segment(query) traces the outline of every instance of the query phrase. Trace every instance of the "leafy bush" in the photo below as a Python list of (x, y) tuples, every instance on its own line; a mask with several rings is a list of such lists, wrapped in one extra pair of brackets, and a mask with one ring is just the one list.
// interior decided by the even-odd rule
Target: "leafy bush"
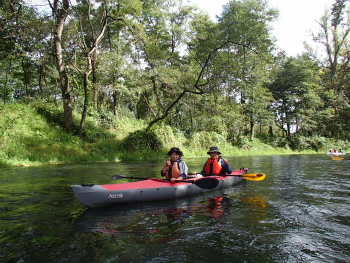
[(289, 144), (290, 148), (294, 151), (299, 151), (305, 150), (310, 147), (308, 140), (308, 139), (302, 136), (296, 135), (291, 135), (289, 139)]
[(198, 132), (193, 135), (188, 146), (191, 151), (194, 151), (207, 150), (212, 146), (224, 147), (226, 143), (226, 141), (225, 136), (219, 134), (215, 132)]
[(130, 133), (124, 140), (122, 144), (125, 150), (130, 153), (146, 151), (156, 151), (160, 149), (161, 149), (162, 144), (155, 133), (152, 131), (142, 130), (138, 130), (138, 131)]
[(238, 136), (234, 142), (232, 144), (237, 147), (240, 148), (245, 147), (243, 146), (249, 143), (249, 139), (245, 136)]
[(320, 150), (324, 149), (326, 145), (326, 138), (317, 136), (309, 138), (308, 137), (309, 147), (317, 152)]

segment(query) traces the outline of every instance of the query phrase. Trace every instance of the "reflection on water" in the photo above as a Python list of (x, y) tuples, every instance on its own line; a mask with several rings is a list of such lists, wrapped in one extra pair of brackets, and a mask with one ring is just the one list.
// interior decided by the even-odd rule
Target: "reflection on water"
[[(264, 156), (228, 158), (232, 167), (248, 167), (250, 172), (262, 172), (266, 174), (265, 180), (257, 182), (245, 181), (238, 185), (225, 189), (177, 199), (158, 202), (142, 203), (95, 209), (87, 209), (75, 200), (69, 187), (72, 184), (88, 183), (103, 184), (117, 182), (111, 178), (115, 173), (147, 178), (158, 174), (163, 162), (153, 163), (128, 163), (57, 165), (32, 168), (0, 168), (0, 247), (0, 262), (221, 262), (350, 262), (350, 242), (348, 238), (350, 231), (349, 197), (350, 193), (350, 167), (348, 162), (336, 162), (324, 155), (291, 155), (289, 156)], [(199, 158), (185, 160), (191, 171), (201, 170), (203, 160)]]
[(259, 194), (259, 195), (251, 197), (242, 198), (242, 202), (245, 203), (254, 205), (258, 207), (266, 207), (265, 201), (263, 195)]
[[(207, 217), (214, 219), (219, 219), (230, 206), (235, 202), (232, 198), (239, 200), (244, 203), (261, 206), (263, 201), (261, 197), (239, 197), (235, 195), (237, 188), (244, 187), (245, 183), (242, 183), (241, 185), (206, 193), (185, 197), (179, 198), (175, 200), (165, 200), (157, 202), (150, 202), (134, 204), (126, 204), (121, 206), (97, 208), (98, 209), (89, 209), (82, 214), (74, 223), (80, 230), (88, 232), (101, 232), (119, 234), (124, 234), (128, 232), (124, 229), (131, 229), (130, 224), (133, 226), (137, 225), (137, 230), (133, 228), (131, 232), (139, 231), (137, 232), (142, 233), (158, 232), (157, 226), (157, 222), (173, 224), (177, 224), (181, 223), (185, 220), (190, 220), (196, 216)], [(260, 200), (258, 203), (256, 200)]]

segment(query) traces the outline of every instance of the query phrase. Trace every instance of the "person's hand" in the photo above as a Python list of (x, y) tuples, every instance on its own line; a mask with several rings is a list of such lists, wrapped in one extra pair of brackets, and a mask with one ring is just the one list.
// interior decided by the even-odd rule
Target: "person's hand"
[(228, 164), (227, 160), (223, 158), (224, 159), (222, 159), (225, 165), (229, 165)]
[(180, 182), (184, 179), (181, 177), (177, 177), (179, 178), (172, 178), (169, 180), (173, 183), (176, 182)]
[(171, 162), (166, 159), (166, 164), (167, 166), (171, 166)]

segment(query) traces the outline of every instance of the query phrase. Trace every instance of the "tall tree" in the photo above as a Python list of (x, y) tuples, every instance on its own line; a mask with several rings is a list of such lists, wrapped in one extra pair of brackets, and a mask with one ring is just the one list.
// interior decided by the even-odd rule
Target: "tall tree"
[(220, 64), (225, 66), (224, 71), (230, 92), (241, 105), (242, 115), (247, 117), (245, 123), (241, 123), (242, 131), (246, 123), (250, 123), (248, 127), (251, 138), (254, 138), (254, 126), (268, 116), (267, 111), (269, 103), (272, 98), (269, 92), (265, 87), (268, 78), (270, 63), (272, 62), (271, 55), (271, 50), (273, 46), (273, 42), (270, 36), (268, 23), (274, 20), (277, 16), (278, 12), (272, 9), (269, 9), (264, 1), (231, 1), (225, 6), (224, 11), (219, 20), (219, 27), (222, 33), (221, 39), (227, 39), (228, 43), (227, 47), (223, 48), (223, 56), (224, 60)]
[[(95, 30), (93, 18), (94, 17), (92, 4), (90, 0), (89, 0), (83, 3), (82, 7), (86, 12), (85, 21), (82, 20), (82, 15), (84, 12), (80, 13), (77, 8), (73, 8), (74, 11), (77, 17), (78, 24), (77, 28), (81, 29), (77, 33), (78, 38), (77, 40), (80, 44), (83, 56), (86, 60), (86, 67), (83, 71), (76, 67), (75, 68), (82, 74), (83, 78), (84, 100), (81, 120), (80, 125), (80, 134), (84, 134), (84, 127), (89, 105), (89, 77), (95, 66), (94, 71), (96, 70), (97, 56), (97, 52), (98, 46), (104, 34), (106, 28), (108, 24), (108, 14), (107, 7), (103, 2), (102, 5), (103, 11), (101, 17), (99, 18), (100, 22), (99, 28)], [(89, 30), (83, 31), (84, 26), (83, 25), (84, 22), (87, 23)], [(90, 39), (86, 39), (88, 35)], [(86, 33), (90, 31), (90, 34)]]
[[(170, 12), (150, 12), (144, 19), (141, 24), (147, 24), (149, 28), (145, 29), (143, 41), (141, 47), (144, 53), (143, 57), (150, 67), (150, 87), (153, 91), (153, 97), (156, 98), (157, 108), (156, 117), (150, 121), (148, 128), (157, 122), (165, 119), (179, 102), (188, 94), (194, 94), (201, 95), (221, 89), (223, 77), (230, 70), (228, 65), (235, 62), (235, 56), (239, 47), (245, 47), (255, 54), (265, 52), (272, 43), (269, 39), (267, 21), (275, 16), (275, 12), (266, 9), (266, 5), (262, 5), (262, 1), (232, 1), (232, 12), (238, 15), (233, 18), (228, 14), (225, 20), (219, 26), (211, 21), (207, 16), (199, 15), (195, 16), (191, 23), (191, 29), (188, 33), (189, 38), (188, 47), (189, 55), (185, 55), (181, 58), (178, 52), (174, 54), (172, 30), (167, 27), (165, 14), (174, 14)], [(249, 22), (251, 33), (249, 34), (241, 27), (245, 24), (241, 21), (246, 15), (245, 22)], [(176, 19), (177, 23), (182, 23), (183, 28), (187, 27), (183, 19)], [(245, 13), (241, 18), (238, 13)], [(225, 55), (227, 63), (223, 63)], [(243, 38), (244, 33), (247, 37)], [(257, 15), (248, 15), (251, 13)]]
[(347, 6), (345, 3), (348, 1), (340, 0), (336, 0), (330, 12), (326, 9), (324, 16), (322, 16), (319, 22), (320, 28), (320, 32), (313, 35), (314, 41), (322, 44), (326, 52), (326, 58), (318, 58), (324, 69), (323, 81), (325, 86), (331, 94), (332, 100), (331, 98), (330, 105), (334, 111), (334, 115), (333, 119), (327, 121), (326, 125), (332, 136), (340, 136), (339, 131), (344, 129), (343, 117), (344, 112), (348, 112), (349, 108), (350, 82), (350, 74), (348, 73), (350, 68), (350, 63), (349, 48), (350, 44), (349, 40), (350, 28), (350, 23), (348, 15), (344, 15)]
[(152, 112), (153, 116), (148, 126), (148, 130), (154, 124), (166, 118), (174, 107), (183, 97), (189, 90), (186, 86), (186, 61), (182, 61), (180, 51), (184, 46), (185, 30), (188, 25), (188, 21), (191, 17), (191, 12), (192, 8), (187, 6), (181, 6), (181, 1), (177, 0), (161, 0), (157, 1), (143, 1), (143, 14), (134, 26), (134, 36), (136, 40), (136, 46), (140, 53), (145, 71), (142, 100), (139, 104), (145, 105), (148, 111)]
[(285, 132), (287, 136), (291, 136), (292, 132), (300, 128), (307, 132), (311, 135), (318, 130), (318, 122), (323, 114), (323, 103), (321, 98), (323, 91), (321, 84), (321, 72), (317, 66), (316, 63), (305, 57), (291, 58), (286, 58), (281, 67), (276, 70), (275, 80), (271, 83), (270, 88), (273, 94), (275, 101), (272, 106), (276, 114), (276, 125)]
[(67, 17), (68, 17), (70, 5), (69, 4), (69, 0), (62, 0), (62, 3), (58, 0), (54, 0), (52, 2), (48, 1), (52, 10), (53, 17), (55, 18), (54, 31), (54, 55), (57, 69), (59, 74), (61, 91), (63, 102), (64, 113), (65, 129), (67, 133), (71, 131), (72, 126), (73, 122), (73, 111), (71, 97), (71, 92), (69, 86), (69, 81), (68, 74), (66, 69), (65, 64), (62, 47), (62, 34), (64, 27), (65, 22)]

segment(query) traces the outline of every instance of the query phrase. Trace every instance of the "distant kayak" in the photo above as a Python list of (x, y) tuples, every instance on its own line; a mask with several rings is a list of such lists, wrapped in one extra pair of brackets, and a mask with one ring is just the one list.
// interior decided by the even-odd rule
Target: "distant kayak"
[(328, 152), (325, 154), (333, 156), (339, 156), (347, 154), (344, 152), (334, 152), (336, 153), (332, 152)]

